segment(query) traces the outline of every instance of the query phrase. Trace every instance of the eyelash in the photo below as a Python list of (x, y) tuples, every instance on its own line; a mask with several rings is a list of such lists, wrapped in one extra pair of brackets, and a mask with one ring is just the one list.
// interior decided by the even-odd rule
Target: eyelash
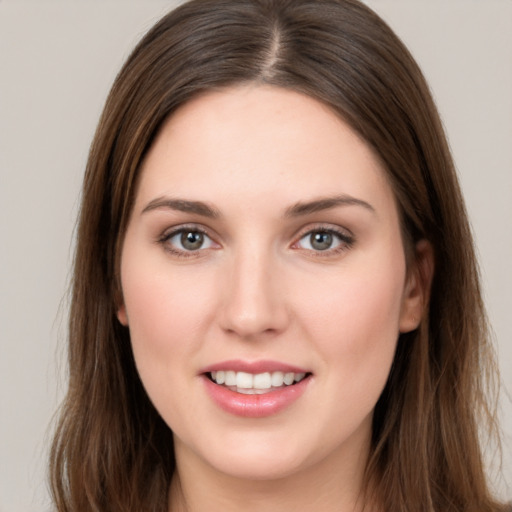
[[(337, 255), (351, 248), (355, 242), (355, 237), (345, 231), (328, 226), (322, 226), (320, 225), (303, 231), (297, 240), (291, 247), (298, 250), (306, 251), (315, 257), (327, 257)], [(212, 247), (201, 247), (196, 250), (179, 249), (169, 243), (174, 237), (188, 233), (199, 233), (208, 239), (210, 243), (218, 245), (209, 234), (207, 230), (198, 225), (182, 225), (164, 233), (158, 238), (157, 242), (164, 246), (165, 250), (178, 257), (187, 258), (199, 257), (202, 251), (212, 249)], [(304, 249), (296, 246), (305, 238), (319, 233), (333, 236), (339, 243), (333, 248), (328, 248), (324, 250)]]
[(324, 234), (331, 235), (338, 240), (338, 244), (334, 247), (323, 250), (306, 249), (296, 248), (299, 250), (304, 250), (309, 252), (314, 257), (327, 257), (339, 255), (352, 247), (355, 242), (355, 238), (352, 234), (348, 234), (346, 230), (337, 229), (331, 226), (324, 226), (321, 225), (309, 228), (301, 233), (297, 241), (291, 246), (295, 248), (300, 241), (315, 234)]
[(196, 250), (179, 249), (173, 246), (170, 242), (175, 236), (186, 233), (198, 233), (209, 239), (211, 243), (215, 244), (212, 238), (205, 229), (197, 225), (182, 225), (165, 233), (156, 241), (163, 245), (165, 250), (171, 253), (175, 256), (185, 258), (197, 257), (200, 256), (200, 252), (205, 249), (202, 247)]

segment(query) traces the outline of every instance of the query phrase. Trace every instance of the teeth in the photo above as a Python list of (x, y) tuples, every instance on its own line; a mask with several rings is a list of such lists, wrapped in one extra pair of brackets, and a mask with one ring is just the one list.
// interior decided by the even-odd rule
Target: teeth
[(276, 371), (278, 372), (273, 372), (271, 376), (271, 383), (273, 387), (280, 387), (283, 385), (284, 381), (284, 373), (282, 372)]
[(237, 372), (236, 375), (236, 384), (237, 388), (245, 388), (243, 389), (253, 388), (253, 375), (245, 372)]
[(236, 384), (236, 373), (233, 371), (226, 371), (225, 374), (225, 379), (224, 384), (227, 386), (235, 386)]
[(253, 387), (256, 389), (267, 389), (271, 387), (272, 385), (271, 378), (271, 374), (267, 372), (267, 373), (258, 374), (254, 375), (253, 382)]
[(288, 386), (301, 381), (305, 378), (306, 374), (289, 372), (285, 373), (280, 371), (255, 374), (244, 372), (224, 371), (223, 370), (211, 372), (210, 376), (213, 381), (220, 385), (236, 388), (237, 392), (245, 394), (260, 394), (269, 391), (273, 388), (281, 388), (283, 385)]
[(289, 385), (293, 384), (295, 375), (293, 374), (295, 373), (286, 373), (284, 376), (284, 384)]

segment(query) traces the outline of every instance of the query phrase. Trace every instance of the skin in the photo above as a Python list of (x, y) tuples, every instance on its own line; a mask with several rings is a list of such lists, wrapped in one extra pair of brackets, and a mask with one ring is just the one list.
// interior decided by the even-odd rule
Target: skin
[[(271, 87), (251, 85), (207, 93), (181, 107), (164, 125), (143, 163), (136, 199), (124, 241), (121, 260), (122, 303), (117, 311), (120, 322), (129, 327), (137, 369), (150, 398), (174, 434), (177, 468), (169, 498), (174, 510), (305, 510), (328, 511), (358, 510), (364, 465), (368, 455), (373, 410), (388, 376), (399, 334), (417, 328), (422, 314), (425, 290), (418, 263), (407, 267), (395, 199), (379, 159), (364, 141), (326, 106), (302, 94)], [(205, 391), (201, 368), (230, 359), (253, 361), (269, 359), (305, 368), (312, 374), (304, 395), (284, 410), (264, 418), (244, 418), (222, 411)], [(205, 232), (203, 245), (197, 250), (185, 250), (174, 230), (184, 227)], [(332, 197), (352, 199), (318, 211), (289, 212), (295, 205)], [(216, 212), (215, 218), (200, 211), (183, 211), (163, 204), (169, 199), (203, 202)], [(332, 248), (320, 250), (311, 244), (311, 233), (335, 229)]]

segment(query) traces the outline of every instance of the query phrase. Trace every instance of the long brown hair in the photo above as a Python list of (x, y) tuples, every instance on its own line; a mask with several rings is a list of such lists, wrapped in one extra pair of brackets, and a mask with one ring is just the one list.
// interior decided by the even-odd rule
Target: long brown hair
[(167, 493), (175, 466), (172, 433), (149, 401), (135, 368), (128, 331), (115, 318), (120, 291), (118, 271), (121, 245), (134, 198), (140, 164), (161, 125), (177, 108), (201, 92), (244, 82), (263, 83), (302, 92), (330, 106), (375, 149), (385, 166), (399, 206), (406, 245), (424, 238), (431, 242), (436, 257), (429, 309), (418, 330), (400, 337), (391, 375), (374, 412), (372, 447), (366, 475), (385, 512), (501, 511), (488, 492), (479, 444), (479, 424), (488, 430), (495, 424), (486, 396), (488, 377), (494, 372), (471, 234), (453, 164), (440, 120), (425, 80), (406, 48), (380, 18), (357, 0), (192, 0), (167, 15), (149, 31), (131, 54), (112, 87), (91, 148), (85, 176), (78, 229), (69, 325), (69, 390), (61, 411), (51, 454), (51, 486), (58, 511), (165, 511), (168, 505)]

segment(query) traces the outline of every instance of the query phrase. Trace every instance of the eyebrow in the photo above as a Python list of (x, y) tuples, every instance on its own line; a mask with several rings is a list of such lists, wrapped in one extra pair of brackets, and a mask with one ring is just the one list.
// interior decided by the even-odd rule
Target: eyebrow
[(340, 206), (359, 206), (364, 208), (373, 213), (376, 213), (375, 208), (369, 203), (363, 200), (347, 195), (340, 195), (338, 196), (328, 197), (306, 202), (299, 202), (288, 208), (285, 213), (285, 217), (297, 217), (314, 213), (334, 208)]
[(149, 202), (147, 206), (142, 210), (142, 214), (157, 209), (168, 209), (195, 214), (209, 218), (218, 218), (221, 216), (219, 211), (215, 208), (203, 202), (163, 197), (159, 197)]
[[(375, 208), (366, 201), (347, 195), (342, 195), (338, 196), (322, 198), (306, 202), (298, 202), (285, 210), (285, 217), (298, 217), (330, 209), (341, 206), (360, 206), (375, 214)], [(215, 219), (221, 217), (220, 211), (205, 202), (165, 197), (159, 197), (149, 202), (146, 207), (142, 210), (142, 214), (151, 211), (158, 209), (168, 209), (195, 214), (209, 218)]]

